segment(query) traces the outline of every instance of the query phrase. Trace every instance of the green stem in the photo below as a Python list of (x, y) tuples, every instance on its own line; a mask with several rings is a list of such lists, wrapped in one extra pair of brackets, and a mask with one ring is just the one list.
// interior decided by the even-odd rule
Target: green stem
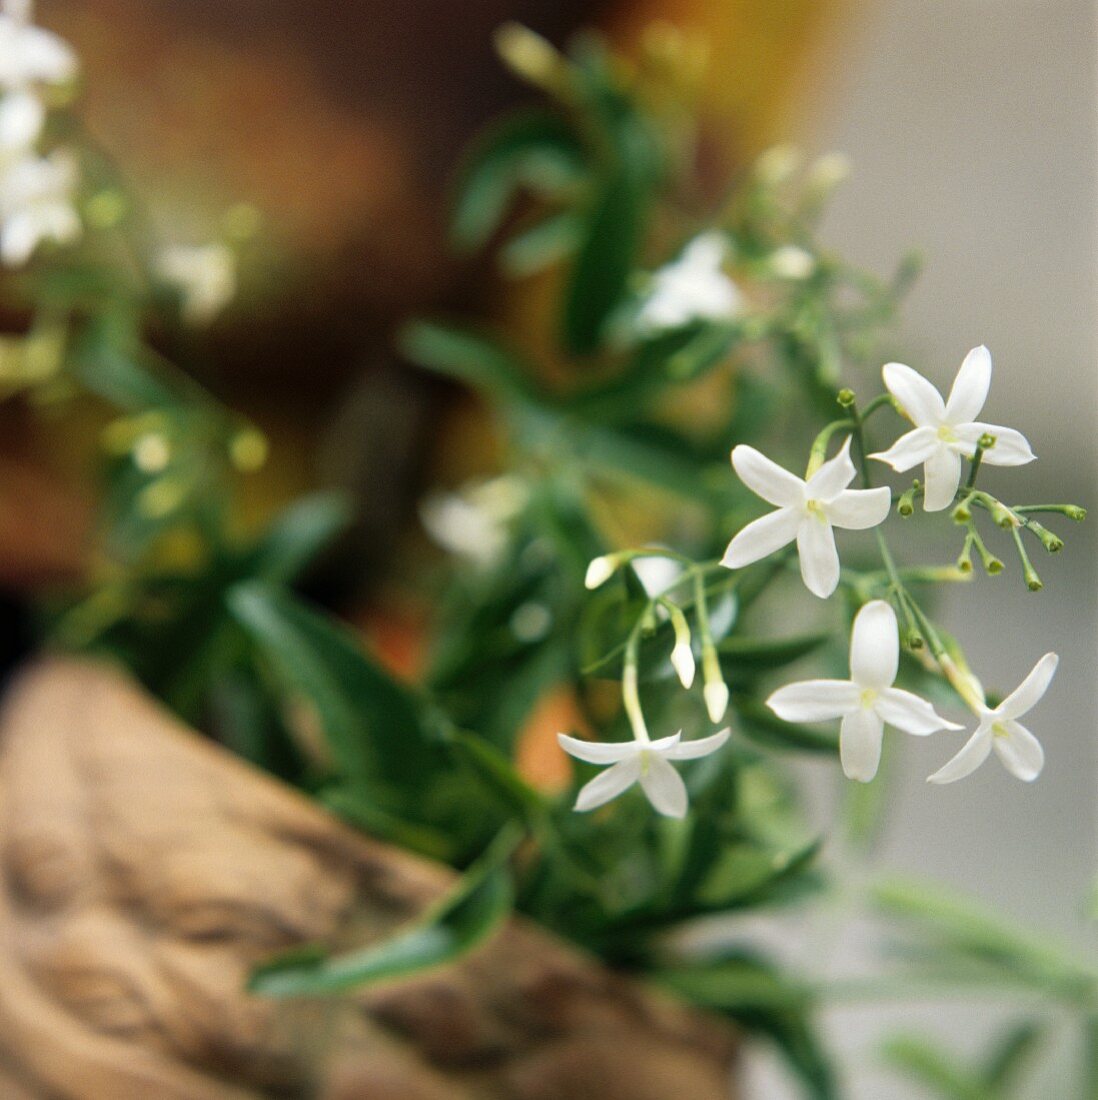
[(626, 646), (623, 664), (622, 687), (623, 704), (636, 740), (647, 744), (650, 740), (639, 697), (638, 682), (638, 653), (640, 639), (653, 607), (650, 601), (644, 613), (639, 617), (630, 634)]

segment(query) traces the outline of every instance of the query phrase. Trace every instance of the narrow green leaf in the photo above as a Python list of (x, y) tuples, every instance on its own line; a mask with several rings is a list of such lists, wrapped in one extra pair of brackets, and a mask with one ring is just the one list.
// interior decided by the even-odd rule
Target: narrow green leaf
[(1044, 1030), (1040, 1022), (1028, 1019), (1008, 1029), (996, 1041), (985, 1064), (982, 1079), (990, 1095), (998, 1097), (1013, 1089), (1042, 1041)]
[(351, 513), (350, 502), (344, 494), (336, 492), (323, 492), (309, 495), (294, 503), (276, 518), (256, 550), (251, 575), (274, 584), (289, 583), (322, 551), (349, 522)]
[(761, 639), (735, 635), (727, 638), (717, 645), (723, 667), (727, 666), (729, 672), (737, 672), (746, 669), (753, 671), (766, 671), (782, 668), (819, 649), (831, 639), (830, 633), (814, 633), (779, 639)]
[(572, 129), (562, 117), (545, 110), (526, 110), (503, 119), (487, 131), (473, 145), (460, 174), (451, 225), (451, 238), (456, 248), (469, 252), (484, 246), (499, 226), (518, 188), (525, 185), (538, 192), (552, 194), (574, 184), (584, 170), (585, 154)]
[(741, 719), (740, 730), (750, 741), (764, 748), (788, 751), (803, 751), (834, 754), (838, 753), (838, 734), (784, 721), (776, 716), (761, 702), (753, 697), (736, 693), (731, 702)]
[(965, 1068), (960, 1066), (933, 1045), (919, 1037), (897, 1036), (886, 1042), (882, 1050), (883, 1056), (888, 1063), (925, 1087), (932, 1089), (943, 1100), (1002, 1100), (1000, 1094), (989, 1092)]
[(502, 246), (499, 253), (500, 264), (505, 273), (512, 277), (523, 277), (531, 275), (557, 262), (575, 250), (580, 239), (582, 225), (577, 216), (572, 211), (564, 211), (547, 217), (513, 237)]
[(334, 994), (370, 984), (404, 978), (456, 961), (488, 939), (499, 927), (511, 911), (513, 894), (506, 862), (517, 845), (521, 833), (508, 828), (465, 873), (454, 890), (412, 926), (382, 941), (352, 952), (330, 957), (298, 951), (267, 963), (254, 972), (248, 985), (251, 992), (274, 997), (310, 996)]
[(398, 342), (403, 354), (422, 367), (453, 378), (493, 396), (527, 401), (536, 397), (531, 372), (522, 361), (487, 335), (432, 322), (416, 321), (406, 326), (399, 335)]
[(278, 690), (287, 704), (305, 700), (313, 706), (340, 773), (355, 782), (368, 784), (383, 779), (394, 782), (402, 790), (412, 790), (437, 763), (437, 755), (426, 737), (415, 698), (368, 658), (357, 637), (349, 630), (290, 594), (259, 582), (248, 582), (232, 587), (227, 596), (228, 608), (273, 668)]
[(450, 739), (450, 743), (462, 760), (466, 762), (489, 791), (501, 800), (515, 815), (524, 820), (534, 820), (543, 818), (547, 808), (543, 797), (520, 776), (511, 763), (494, 745), (475, 735), (455, 730)]

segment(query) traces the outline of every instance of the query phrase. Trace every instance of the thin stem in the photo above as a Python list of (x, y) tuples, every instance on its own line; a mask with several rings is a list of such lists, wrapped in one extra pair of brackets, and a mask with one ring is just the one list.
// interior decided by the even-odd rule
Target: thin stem
[(623, 704), (636, 740), (647, 744), (650, 740), (639, 697), (638, 682), (638, 654), (640, 638), (652, 609), (651, 601), (644, 613), (639, 617), (630, 634), (626, 646), (623, 664), (622, 687)]

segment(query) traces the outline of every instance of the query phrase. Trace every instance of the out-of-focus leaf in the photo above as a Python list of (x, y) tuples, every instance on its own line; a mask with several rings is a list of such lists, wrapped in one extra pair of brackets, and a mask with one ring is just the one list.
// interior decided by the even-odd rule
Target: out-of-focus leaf
[(576, 354), (589, 354), (599, 349), (608, 319), (625, 299), (628, 283), (639, 257), (648, 212), (661, 169), (661, 152), (655, 136), (631, 99), (616, 86), (614, 67), (601, 49), (591, 43), (575, 52), (579, 92), (587, 100), (597, 136), (591, 145), (598, 158), (590, 185), (588, 205), (582, 215), (584, 223), (581, 242), (565, 291), (562, 330), (566, 348)]
[(275, 674), (276, 688), (290, 705), (305, 700), (311, 705), (341, 773), (356, 784), (384, 778), (410, 791), (432, 770), (434, 747), (427, 742), (416, 700), (368, 658), (355, 636), (348, 630), (289, 594), (259, 582), (246, 582), (232, 588), (227, 595), (229, 609), (270, 664)]
[(654, 980), (694, 1003), (727, 1014), (748, 1028), (769, 1036), (777, 1045), (804, 1085), (808, 1096), (816, 1100), (837, 1100), (838, 1093), (833, 1071), (809, 1023), (813, 1002), (806, 992), (761, 961), (746, 957), (733, 957), (677, 967), (657, 969), (652, 976)]
[(512, 813), (525, 820), (541, 819), (547, 809), (544, 798), (521, 777), (509, 761), (494, 745), (474, 735), (461, 731), (455, 731), (449, 741), (458, 754), (470, 767), (487, 788), (509, 808)]
[(764, 748), (791, 751), (803, 751), (836, 754), (838, 750), (838, 734), (784, 721), (776, 716), (761, 702), (752, 696), (736, 693), (732, 699), (732, 705), (741, 719), (740, 730), (748, 739)]
[(524, 184), (542, 193), (552, 193), (574, 183), (584, 170), (585, 154), (572, 129), (561, 116), (545, 110), (526, 110), (503, 119), (489, 130), (474, 144), (459, 178), (457, 194), (451, 225), (451, 240), (460, 251), (472, 251), (484, 246), (500, 224), (518, 188)]
[(1040, 1022), (1029, 1020), (1021, 1022), (1005, 1031), (996, 1041), (985, 1063), (981, 1077), (990, 1095), (998, 1097), (1005, 1095), (1016, 1086), (1020, 1077), (1042, 1041), (1044, 1030)]
[(458, 380), (493, 396), (528, 401), (536, 397), (531, 374), (522, 361), (488, 336), (432, 322), (416, 321), (406, 326), (399, 335), (399, 345), (404, 355), (422, 367)]
[(943, 1100), (1003, 1100), (1002, 1094), (988, 1091), (973, 1075), (924, 1039), (906, 1036), (896, 1036), (884, 1044), (882, 1054), (887, 1062), (923, 1086), (930, 1089)]
[(577, 216), (569, 210), (546, 217), (528, 229), (515, 235), (500, 248), (499, 261), (504, 272), (511, 277), (523, 277), (531, 275), (557, 262), (575, 250), (580, 238), (581, 224)]
[(252, 572), (255, 577), (275, 584), (291, 582), (331, 541), (350, 521), (350, 502), (343, 493), (325, 492), (310, 495), (294, 503), (274, 521), (255, 552)]
[(813, 863), (822, 844), (818, 840), (792, 851), (774, 851), (743, 845), (730, 848), (716, 860), (696, 893), (696, 903), (705, 910), (714, 911), (763, 904), (778, 893), (783, 886), (795, 879)]
[(1013, 927), (978, 904), (951, 893), (937, 884), (896, 877), (879, 883), (872, 894), (875, 905), (888, 916), (906, 918), (935, 944), (938, 951), (947, 950), (1007, 972), (1013, 979), (1045, 991), (1056, 990), (1066, 993), (1093, 993), (1098, 976), (1049, 941)]
[(413, 926), (369, 947), (332, 957), (298, 951), (265, 964), (254, 972), (248, 985), (251, 992), (274, 997), (309, 996), (332, 994), (378, 982), (412, 976), (459, 959), (489, 938), (510, 914), (513, 895), (507, 861), (518, 842), (519, 833), (508, 828), (465, 873), (454, 890)]
[(409, 822), (380, 808), (370, 790), (363, 791), (346, 785), (323, 788), (318, 795), (319, 801), (332, 812), (374, 837), (400, 846), (429, 858), (444, 862), (452, 861), (459, 851), (452, 837), (440, 830), (415, 822)]
[(814, 633), (779, 639), (762, 639), (736, 635), (726, 638), (717, 645), (722, 667), (732, 675), (746, 669), (753, 672), (775, 670), (786, 666), (815, 651), (832, 639), (830, 633)]

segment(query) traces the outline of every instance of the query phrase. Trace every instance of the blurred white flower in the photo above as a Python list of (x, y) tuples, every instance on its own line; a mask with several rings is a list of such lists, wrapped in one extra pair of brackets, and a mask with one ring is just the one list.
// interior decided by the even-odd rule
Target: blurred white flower
[(995, 438), (994, 446), (984, 452), (982, 462), (988, 465), (1013, 466), (1031, 462), (1036, 458), (1023, 434), (1012, 429), (975, 420), (986, 401), (992, 373), (991, 357), (986, 347), (980, 346), (971, 350), (965, 358), (952, 386), (948, 401), (944, 402), (934, 386), (910, 367), (897, 363), (886, 364), (882, 371), (884, 382), (915, 427), (896, 441), (887, 451), (870, 456), (902, 472), (922, 463), (925, 471), (925, 509), (930, 512), (945, 509), (953, 500), (961, 481), (962, 457), (972, 458), (981, 435), (989, 434)]
[(5, 0), (0, 6), (0, 89), (4, 93), (0, 98), (0, 151), (28, 150), (39, 137), (45, 117), (45, 108), (35, 92), (38, 85), (66, 83), (76, 75), (77, 61), (74, 51), (59, 36), (31, 24), (32, 6), (29, 0)]
[(730, 568), (739, 568), (762, 559), (796, 539), (802, 576), (808, 589), (821, 598), (829, 597), (838, 585), (840, 567), (832, 528), (865, 529), (879, 525), (887, 516), (892, 502), (889, 488), (853, 490), (847, 488), (857, 472), (849, 456), (850, 440), (848, 436), (837, 455), (822, 465), (806, 482), (779, 466), (751, 447), (741, 444), (732, 451), (732, 463), (741, 480), (762, 499), (777, 506), (777, 510), (750, 523), (732, 539), (721, 563)]
[(722, 233), (711, 231), (702, 234), (690, 241), (677, 259), (656, 271), (651, 278), (651, 286), (637, 316), (637, 326), (644, 332), (658, 332), (678, 328), (697, 320), (707, 319), (720, 320), (735, 316), (741, 310), (741, 296), (733, 281), (721, 270), (728, 248)]
[(1044, 766), (1044, 752), (1039, 742), (1029, 730), (1017, 721), (1036, 705), (1047, 691), (1058, 665), (1058, 655), (1049, 652), (1041, 658), (1018, 688), (993, 709), (983, 705), (978, 708), (979, 724), (969, 740), (949, 762), (928, 778), (929, 782), (940, 784), (950, 783), (969, 775), (985, 761), (993, 748), (1008, 771), (1025, 782), (1031, 782), (1038, 777)]
[(898, 669), (899, 647), (897, 620), (891, 605), (879, 599), (866, 604), (855, 617), (851, 639), (849, 680), (812, 680), (790, 684), (772, 693), (766, 704), (782, 719), (793, 722), (815, 722), (841, 718), (840, 753), (843, 772), (848, 778), (864, 782), (872, 781), (878, 770), (885, 723), (911, 734), (922, 736), (941, 730), (964, 728), (940, 717), (929, 702), (917, 695), (893, 686)]
[(33, 7), (29, 0), (5, 0), (0, 6), (0, 87), (8, 91), (24, 90), (37, 84), (61, 84), (73, 78), (77, 70), (77, 58), (71, 47), (57, 35), (32, 24)]
[(9, 267), (21, 266), (28, 260), (42, 241), (53, 240), (60, 244), (68, 243), (80, 236), (81, 224), (75, 205), (75, 192), (77, 181), (77, 165), (72, 156), (63, 151), (56, 151), (46, 158), (27, 153), (0, 166), (0, 262)]
[(457, 492), (437, 491), (429, 495), (420, 505), (420, 517), (424, 527), (435, 542), (450, 552), (466, 558), (482, 568), (489, 568), (498, 562), (507, 545), (510, 523), (525, 506), (528, 499), (528, 489), (521, 479), (511, 476), (503, 476), (487, 480), (470, 483)]
[(795, 245), (786, 245), (778, 248), (769, 255), (767, 263), (772, 274), (780, 278), (792, 280), (801, 280), (811, 275), (816, 267), (815, 257), (807, 250)]
[(42, 129), (46, 112), (43, 104), (33, 93), (22, 91), (9, 93), (0, 98), (0, 155), (10, 156), (30, 149), (36, 141)]
[(199, 246), (173, 245), (162, 248), (156, 262), (156, 271), (160, 278), (180, 293), (182, 301), (181, 312), (187, 323), (200, 326), (210, 323), (234, 297), (237, 287), (235, 255), (229, 247), (219, 242)]
[(604, 743), (584, 741), (559, 733), (558, 740), (562, 748), (573, 757), (591, 763), (610, 766), (580, 789), (575, 806), (577, 811), (590, 811), (613, 799), (638, 782), (652, 806), (663, 815), (682, 818), (688, 807), (688, 795), (682, 778), (669, 762), (703, 757), (719, 749), (728, 739), (731, 730), (726, 729), (697, 741), (681, 742), (681, 733), (654, 741), (637, 740), (619, 743)]

